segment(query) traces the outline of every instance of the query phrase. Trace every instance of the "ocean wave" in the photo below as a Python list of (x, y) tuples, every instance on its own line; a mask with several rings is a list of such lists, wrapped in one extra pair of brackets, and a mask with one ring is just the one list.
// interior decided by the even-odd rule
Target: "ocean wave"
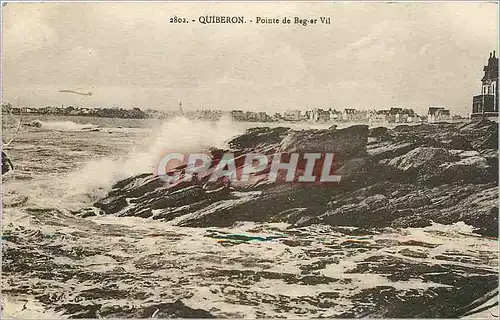
[(31, 121), (26, 125), (35, 127), (42, 128), (49, 130), (66, 131), (77, 131), (97, 129), (100, 127), (91, 123), (83, 124), (76, 123), (72, 121), (42, 121), (37, 119)]
[(110, 189), (112, 185), (122, 179), (141, 173), (152, 173), (158, 162), (166, 152), (202, 152), (210, 148), (223, 148), (228, 140), (237, 135), (243, 133), (244, 129), (231, 121), (230, 118), (223, 118), (217, 122), (213, 122), (198, 120), (191, 120), (184, 117), (179, 117), (164, 122), (152, 128), (149, 134), (143, 141), (142, 145), (132, 147), (126, 154), (114, 155), (89, 161), (80, 169), (67, 175), (64, 179), (64, 185), (65, 193), (74, 196), (94, 192), (100, 188)]

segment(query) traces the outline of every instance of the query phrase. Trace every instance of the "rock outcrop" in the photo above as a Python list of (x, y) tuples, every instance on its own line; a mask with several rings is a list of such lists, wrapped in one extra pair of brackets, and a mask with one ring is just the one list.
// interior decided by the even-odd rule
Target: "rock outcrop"
[(2, 175), (12, 170), (13, 170), (14, 167), (9, 157), (2, 151), (1, 157)]
[[(172, 187), (165, 186), (162, 180), (150, 174), (143, 174), (118, 182), (108, 196), (96, 202), (93, 208), (81, 211), (81, 215), (106, 214), (147, 217), (165, 220), (177, 225), (198, 227), (229, 226), (238, 221), (275, 222), (287, 222), (299, 226), (318, 224), (371, 227), (427, 226), (434, 222), (449, 224), (461, 221), (471, 224), (480, 233), (491, 236), (497, 236), (498, 136), (498, 125), (490, 120), (462, 124), (424, 124), (412, 126), (404, 125), (392, 129), (376, 128), (369, 130), (367, 126), (354, 126), (343, 129), (309, 130), (296, 131), (285, 128), (255, 128), (229, 142), (232, 152), (241, 155), (258, 151), (267, 154), (298, 152), (335, 152), (335, 173), (342, 176), (340, 183), (314, 185), (265, 183), (265, 171), (261, 173), (262, 179), (252, 184), (235, 182), (225, 188), (209, 188), (206, 182), (188, 182)], [(213, 158), (225, 150), (213, 150)]]

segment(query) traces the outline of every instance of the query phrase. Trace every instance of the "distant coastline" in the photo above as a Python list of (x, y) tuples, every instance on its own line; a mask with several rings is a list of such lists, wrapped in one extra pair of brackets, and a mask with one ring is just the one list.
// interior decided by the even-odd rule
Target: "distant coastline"
[(362, 123), (372, 125), (378, 124), (382, 125), (394, 123), (399, 124), (414, 124), (428, 122), (439, 122), (462, 121), (468, 118), (446, 113), (439, 117), (430, 114), (422, 116), (410, 109), (394, 108), (383, 110), (366, 110), (346, 109), (339, 111), (330, 109), (326, 110), (316, 108), (310, 111), (290, 110), (283, 113), (275, 113), (271, 116), (264, 112), (256, 112), (236, 110), (229, 111), (211, 110), (182, 111), (184, 110), (164, 111), (149, 109), (143, 110), (137, 107), (130, 109), (116, 108), (87, 108), (75, 106), (49, 106), (41, 108), (27, 107), (15, 107), (8, 103), (2, 105), (2, 114), (27, 115), (62, 116), (60, 117), (74, 116), (108, 118), (133, 119), (170, 119), (181, 116), (191, 119), (217, 121), (224, 117), (229, 117), (234, 121), (241, 122), (297, 124), (306, 123), (314, 123), (328, 125), (343, 123)]

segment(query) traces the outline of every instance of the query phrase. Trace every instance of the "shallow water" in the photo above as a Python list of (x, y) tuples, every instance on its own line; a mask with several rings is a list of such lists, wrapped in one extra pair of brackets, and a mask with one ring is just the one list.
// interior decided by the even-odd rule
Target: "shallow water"
[[(452, 289), (457, 281), (465, 283), (464, 288), (488, 285), (498, 274), (498, 241), (476, 235), (473, 229), (463, 223), (417, 228), (368, 230), (323, 226), (290, 229), (287, 224), (261, 224), (242, 222), (232, 228), (184, 228), (151, 219), (116, 217), (112, 215), (83, 219), (70, 212), (90, 205), (108, 192), (114, 182), (140, 172), (150, 172), (164, 150), (198, 151), (209, 146), (223, 146), (226, 141), (254, 124), (231, 123), (228, 119), (216, 124), (182, 119), (167, 122), (151, 121), (76, 119), (65, 127), (59, 119), (45, 118), (43, 128), (23, 127), (8, 151), (16, 169), (3, 177), (3, 268), (2, 287), (4, 316), (31, 317), (133, 317), (169, 316), (163, 308), (185, 308), (175, 304), (179, 299), (189, 310), (176, 316), (195, 315), (199, 318), (209, 314), (219, 317), (285, 317), (289, 318), (374, 316), (448, 316), (450, 311), (440, 305), (457, 296)], [(212, 235), (233, 233), (264, 236), (286, 234), (285, 238), (237, 243), (222, 243)], [(431, 297), (438, 302), (429, 303), (428, 313), (417, 309), (422, 297)], [(77, 130), (77, 123), (102, 126), (102, 130), (93, 132)]]

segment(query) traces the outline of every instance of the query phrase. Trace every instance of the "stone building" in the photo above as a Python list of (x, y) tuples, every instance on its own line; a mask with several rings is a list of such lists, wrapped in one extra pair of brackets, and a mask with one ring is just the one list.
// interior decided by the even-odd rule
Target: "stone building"
[(498, 68), (499, 66), (495, 51), (492, 51), (488, 60), (488, 65), (483, 67), (484, 75), (481, 80), (482, 84), (481, 89), (481, 94), (473, 97), (473, 101), (471, 119), (484, 117), (493, 118), (498, 118)]

